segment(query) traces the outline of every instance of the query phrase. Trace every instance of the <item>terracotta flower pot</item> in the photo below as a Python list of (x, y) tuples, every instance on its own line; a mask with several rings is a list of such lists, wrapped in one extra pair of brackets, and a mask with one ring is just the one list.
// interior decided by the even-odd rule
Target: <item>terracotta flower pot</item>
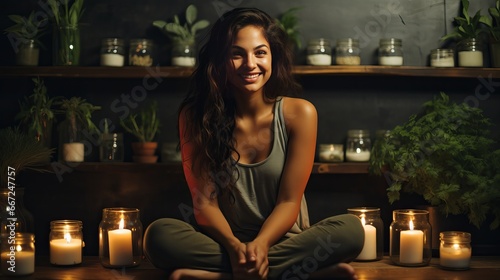
[(157, 162), (158, 158), (155, 154), (158, 144), (157, 142), (134, 142), (133, 144), (132, 142), (133, 158), (134, 162), (147, 163), (153, 163)]

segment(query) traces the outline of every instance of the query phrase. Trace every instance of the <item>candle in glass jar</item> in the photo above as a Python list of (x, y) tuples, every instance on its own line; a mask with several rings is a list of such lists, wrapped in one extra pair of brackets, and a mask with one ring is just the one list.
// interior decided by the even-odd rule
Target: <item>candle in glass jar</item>
[(35, 269), (35, 256), (34, 252), (27, 252), (14, 250), (6, 253), (2, 253), (1, 262), (2, 260), (2, 275), (8, 275), (19, 276), (33, 274)]
[(423, 257), (423, 232), (420, 230), (414, 230), (413, 220), (410, 220), (409, 225), (410, 230), (401, 231), (400, 240), (400, 263), (415, 264), (422, 263)]
[(361, 252), (356, 258), (356, 260), (373, 260), (377, 258), (377, 246), (376, 233), (376, 229), (374, 226), (370, 225), (366, 225), (365, 216), (361, 216), (361, 221), (363, 225), (365, 234), (364, 244), (363, 248)]
[(449, 247), (440, 247), (440, 265), (444, 267), (450, 268), (461, 269), (468, 268), (470, 263), (471, 253), (470, 248), (464, 247), (458, 244), (454, 244)]
[(64, 233), (64, 239), (56, 239), (50, 241), (50, 263), (57, 265), (69, 265), (80, 264), (82, 261), (82, 240), (80, 239), (71, 238), (70, 233)]
[(359, 151), (346, 151), (346, 157), (347, 161), (360, 162), (364, 162), (369, 161), (370, 157), (370, 151), (363, 151), (357, 150)]
[(125, 220), (121, 219), (119, 225), (119, 229), (114, 230), (110, 230), (108, 233), (109, 245), (110, 265), (120, 266), (121, 265), (129, 265), (133, 264), (132, 236), (132, 232), (128, 229), (124, 229), (124, 221)]

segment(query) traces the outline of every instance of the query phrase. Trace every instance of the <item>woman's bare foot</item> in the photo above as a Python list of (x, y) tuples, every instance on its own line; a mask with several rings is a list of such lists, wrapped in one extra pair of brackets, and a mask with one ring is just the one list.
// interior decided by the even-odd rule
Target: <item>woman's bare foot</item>
[(203, 270), (189, 269), (177, 269), (170, 275), (169, 280), (204, 280), (202, 279), (211, 280), (219, 280), (232, 279), (231, 274), (218, 272), (207, 271)]
[(354, 280), (358, 279), (356, 275), (355, 271), (353, 267), (346, 263), (338, 263), (338, 264), (326, 267), (313, 273), (310, 275), (311, 279), (349, 279)]

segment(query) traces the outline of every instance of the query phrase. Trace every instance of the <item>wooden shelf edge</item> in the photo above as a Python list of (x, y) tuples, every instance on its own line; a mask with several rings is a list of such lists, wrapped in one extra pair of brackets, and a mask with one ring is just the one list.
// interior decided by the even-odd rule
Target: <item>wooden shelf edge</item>
[[(60, 162), (54, 162), (44, 168), (48, 171), (53, 170), (54, 166), (59, 168), (63, 167), (67, 167), (80, 172), (142, 172), (146, 173), (151, 172), (164, 172), (170, 174), (183, 174), (182, 164), (175, 162), (168, 163), (160, 162), (151, 164), (128, 162), (114, 162), (116, 163), (96, 162), (68, 163)], [(323, 163), (315, 162), (311, 174), (368, 174), (369, 163), (362, 162), (358, 163), (352, 162), (328, 163)]]
[[(122, 67), (82, 66), (42, 66), (36, 67), (24, 66), (0, 66), (0, 77), (33, 77), (38, 76), (43, 77), (66, 78), (146, 78), (150, 77), (171, 78), (189, 78), (195, 68), (189, 67), (159, 66), (145, 67), (130, 66)], [(412, 77), (484, 78), (500, 78), (500, 68), (463, 68), (459, 67), (447, 68), (438, 68), (422, 66), (380, 66), (376, 65), (342, 66), (337, 65), (327, 66), (319, 66), (297, 65), (293, 69), (293, 73), (298, 76), (344, 75), (359, 76), (389, 76)]]

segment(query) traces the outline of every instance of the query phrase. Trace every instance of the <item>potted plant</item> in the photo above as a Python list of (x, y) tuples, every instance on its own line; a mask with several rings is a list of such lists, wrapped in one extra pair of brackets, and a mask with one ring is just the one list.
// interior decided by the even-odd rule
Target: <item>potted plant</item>
[(40, 39), (44, 32), (46, 19), (38, 20), (35, 16), (35, 14), (33, 10), (27, 18), (19, 15), (10, 15), (8, 16), (15, 24), (9, 27), (4, 30), (16, 54), (16, 65), (33, 66), (38, 66), (39, 58), (39, 48), (44, 45), (41, 44)]
[(209, 20), (202, 20), (196, 21), (198, 13), (196, 6), (191, 4), (187, 8), (185, 12), (185, 23), (181, 24), (180, 20), (178, 15), (174, 15), (174, 22), (168, 22), (160, 20), (153, 21), (153, 25), (159, 29), (172, 39), (173, 43), (172, 50), (172, 65), (177, 66), (194, 66), (196, 62), (196, 52), (195, 41), (197, 32), (209, 26)]
[(59, 109), (58, 113), (62, 113), (65, 115), (65, 119), (59, 124), (59, 131), (60, 135), (59, 142), (59, 156), (60, 160), (68, 162), (83, 162), (85, 153), (84, 146), (84, 135), (99, 134), (100, 132), (96, 125), (92, 122), (92, 113), (102, 108), (99, 106), (95, 106), (80, 97), (72, 97), (68, 99), (64, 98), (57, 102)]
[(462, 67), (483, 67), (483, 51), (482, 34), (486, 31), (481, 25), (488, 22), (488, 17), (480, 14), (479, 10), (471, 17), (469, 13), (469, 0), (461, 0), (462, 6), (462, 16), (455, 17), (454, 20), (457, 26), (453, 32), (446, 35), (441, 38), (443, 41), (451, 39), (457, 40), (458, 65)]
[(50, 148), (51, 146), (51, 140), (53, 123), (55, 118), (55, 114), (53, 104), (58, 97), (50, 98), (47, 93), (47, 89), (42, 78), (37, 77), (32, 79), (35, 85), (32, 94), (24, 98), (24, 100), (20, 102), (20, 111), (16, 117), (25, 128), (28, 134), (43, 145)]
[(490, 7), (488, 10), (490, 17), (484, 22), (487, 28), (489, 35), (490, 50), (491, 60), (492, 67), (500, 67), (500, 0), (497, 0), (494, 7)]
[(74, 0), (70, 6), (69, 0), (48, 0), (48, 3), (52, 11), (54, 26), (53, 36), (54, 40), (53, 53), (53, 65), (79, 65), (80, 55), (80, 41), (79, 22), (82, 16), (84, 10), (83, 8), (84, 0)]
[(294, 7), (285, 11), (280, 17), (276, 19), (277, 22), (287, 34), (292, 44), (293, 45), (300, 49), (301, 47), (300, 33), (298, 29), (298, 24), (299, 20), (296, 12), (301, 9), (298, 7)]
[(441, 95), (424, 104), (424, 111), (420, 114), (411, 116), (406, 123), (396, 126), (390, 133), (388, 137), (377, 139), (381, 142), (374, 146), (379, 150), (373, 152), (370, 161), (370, 169), (372, 173), (384, 175), (389, 185), (387, 192), (390, 204), (400, 199), (400, 192), (406, 192), (415, 193), (422, 196), (430, 205), (437, 206), (444, 214), (465, 214), (471, 223), (479, 228), (489, 214), (494, 215), (494, 221), (490, 226), (494, 228), (498, 227), (500, 222), (500, 177), (497, 172), (500, 168), (500, 150), (494, 150), (496, 142), (490, 138), (490, 120), (484, 116), (479, 108), (472, 108), (465, 104), (457, 104), (450, 102), (447, 94), (441, 93)]
[(133, 156), (133, 160), (136, 162), (149, 163), (153, 163), (157, 162), (158, 158), (155, 154), (159, 142), (154, 141), (156, 136), (159, 131), (160, 121), (158, 117), (158, 107), (157, 102), (153, 102), (147, 107), (142, 110), (137, 114), (130, 114), (126, 119), (120, 119), (120, 123), (123, 128), (137, 138), (137, 142), (132, 142)]

